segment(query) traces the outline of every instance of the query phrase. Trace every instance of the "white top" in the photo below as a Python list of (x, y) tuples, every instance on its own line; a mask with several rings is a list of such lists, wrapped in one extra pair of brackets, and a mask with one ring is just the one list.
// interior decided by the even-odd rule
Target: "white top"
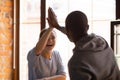
[(27, 57), (28, 61), (28, 66), (29, 80), (42, 79), (40, 78), (48, 77), (61, 74), (65, 74), (64, 67), (60, 56), (58, 51), (53, 51), (52, 54), (51, 60), (47, 59), (46, 59), (42, 56), (41, 55), (37, 56), (35, 54), (34, 48), (30, 51), (29, 52)]

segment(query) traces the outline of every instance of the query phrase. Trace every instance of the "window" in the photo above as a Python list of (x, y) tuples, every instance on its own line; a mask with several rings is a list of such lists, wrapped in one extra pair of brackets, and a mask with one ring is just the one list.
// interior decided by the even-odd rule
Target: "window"
[[(90, 30), (89, 28), (89, 33), (93, 33), (92, 32), (102, 36), (110, 43), (110, 21), (114, 20), (115, 18), (115, 1), (113, 0), (92, 0), (46, 0), (46, 17), (47, 15), (47, 10), (49, 6), (51, 6), (55, 12), (59, 21), (60, 25), (64, 25), (64, 21), (68, 13), (69, 13), (74, 10), (80, 10), (84, 12), (87, 16), (89, 20)], [(28, 51), (34, 47), (38, 39), (38, 35), (39, 37), (41, 23), (40, 18), (40, 1), (42, 0), (20, 0), (20, 56), (19, 54), (20, 60), (20, 80), (26, 80), (28, 79), (27, 66), (27, 55)], [(72, 55), (72, 49), (74, 48), (74, 44), (70, 42), (69, 42), (68, 38), (64, 34), (59, 31), (55, 29), (57, 33), (57, 44), (55, 48), (56, 49), (60, 51), (62, 59), (63, 59), (65, 68), (67, 72), (67, 63), (69, 59)], [(66, 78), (69, 80), (69, 77)], [(47, 24), (46, 27), (48, 27)], [(107, 2), (107, 6), (106, 4)]]
[[(115, 1), (113, 0), (99, 0), (101, 1), (95, 0), (88, 0), (90, 1), (86, 0), (60, 0), (62, 1), (56, 0), (47, 0), (47, 9), (50, 5), (52, 7), (57, 15), (59, 22), (63, 25), (64, 25), (64, 21), (68, 13), (72, 12), (70, 11), (78, 10), (83, 11), (87, 16), (89, 20), (90, 29), (89, 32), (90, 33), (92, 32), (102, 36), (108, 41), (109, 44), (110, 42), (110, 22), (111, 20), (115, 20)], [(104, 30), (104, 31), (102, 30), (103, 28)], [(100, 32), (103, 31), (102, 33)], [(106, 4), (107, 2), (107, 6)]]
[[(59, 22), (61, 25), (65, 25), (64, 22), (66, 17), (70, 12), (75, 10), (79, 10), (83, 12), (87, 15), (89, 22), (90, 30), (89, 28), (89, 33), (95, 33), (99, 35), (104, 37), (108, 42), (110, 45), (110, 21), (115, 19), (115, 4), (114, 0), (102, 0), (98, 1), (94, 0), (46, 0), (46, 7), (47, 5), (46, 10), (47, 10), (49, 6), (52, 7), (52, 8), (56, 14)], [(64, 62), (66, 69), (67, 72), (67, 63), (72, 54), (72, 48), (74, 48), (74, 45), (69, 42), (69, 40), (67, 40), (66, 36), (58, 31), (57, 31), (59, 38), (58, 36), (57, 44), (59, 44), (55, 47), (59, 49), (57, 50), (60, 50), (63, 61), (66, 61)], [(69, 80), (69, 77), (66, 78)], [(106, 4), (107, 2), (107, 6)], [(47, 13), (46, 14), (47, 16)]]
[(20, 63), (19, 64), (20, 68), (19, 72), (20, 70), (20, 80), (28, 80), (28, 68), (27, 59), (27, 55), (30, 49), (32, 49), (36, 44), (36, 43), (38, 40), (39, 35), (41, 27), (40, 26), (40, 22), (41, 24), (40, 19), (40, 1), (42, 0), (20, 0), (20, 50), (19, 59)]
[(120, 70), (120, 61), (119, 63), (120, 59), (120, 41), (119, 43), (120, 39), (120, 21), (118, 20), (114, 21), (111, 21), (111, 46), (114, 52), (116, 59), (116, 60), (118, 64)]

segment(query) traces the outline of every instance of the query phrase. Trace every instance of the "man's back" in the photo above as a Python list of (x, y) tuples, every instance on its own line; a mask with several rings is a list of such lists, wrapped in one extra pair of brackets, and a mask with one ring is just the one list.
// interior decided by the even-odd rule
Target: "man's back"
[(93, 34), (91, 35), (86, 36), (78, 41), (74, 50), (74, 53), (72, 57), (69, 62), (69, 67), (70, 79), (73, 80), (120, 80), (120, 75), (118, 67), (116, 63), (112, 49), (108, 46), (107, 42), (101, 37), (97, 36)]

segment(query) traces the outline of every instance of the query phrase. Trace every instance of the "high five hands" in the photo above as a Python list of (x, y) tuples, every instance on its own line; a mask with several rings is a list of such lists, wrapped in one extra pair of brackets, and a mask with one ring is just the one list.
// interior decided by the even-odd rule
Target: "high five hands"
[(54, 12), (52, 8), (50, 7), (49, 6), (48, 13), (48, 18), (47, 18), (49, 26), (56, 28), (60, 27), (57, 20), (57, 17)]
[(64, 26), (60, 26), (57, 20), (57, 16), (56, 15), (51, 7), (49, 7), (48, 10), (48, 18), (47, 18), (49, 26), (52, 27), (53, 27), (59, 30), (63, 33), (66, 34), (66, 31)]

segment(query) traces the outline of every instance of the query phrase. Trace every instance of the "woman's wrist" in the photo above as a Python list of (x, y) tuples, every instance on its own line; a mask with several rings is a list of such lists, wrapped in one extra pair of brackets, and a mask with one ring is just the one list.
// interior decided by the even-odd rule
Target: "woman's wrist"
[(44, 78), (43, 80), (50, 80), (48, 78)]
[(52, 31), (53, 29), (53, 27), (49, 27), (48, 29)]

